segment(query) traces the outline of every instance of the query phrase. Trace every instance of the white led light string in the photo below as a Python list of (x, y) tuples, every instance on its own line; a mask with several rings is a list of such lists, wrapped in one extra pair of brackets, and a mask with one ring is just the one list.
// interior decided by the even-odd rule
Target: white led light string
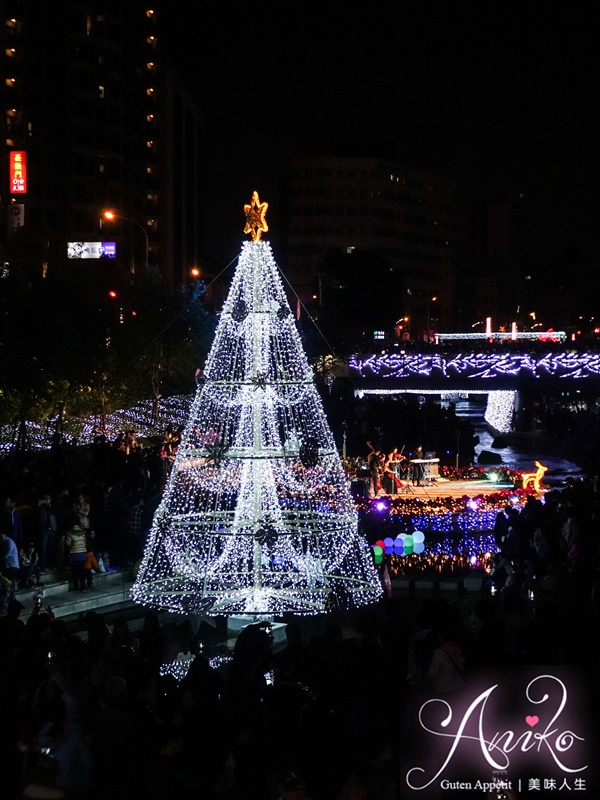
[(156, 516), (132, 594), (137, 601), (155, 607), (215, 614), (244, 613), (319, 613), (329, 607), (332, 600), (358, 605), (376, 601), (382, 592), (370, 551), (359, 535), (356, 510), (335, 445), (268, 243), (245, 243), (164, 495)]

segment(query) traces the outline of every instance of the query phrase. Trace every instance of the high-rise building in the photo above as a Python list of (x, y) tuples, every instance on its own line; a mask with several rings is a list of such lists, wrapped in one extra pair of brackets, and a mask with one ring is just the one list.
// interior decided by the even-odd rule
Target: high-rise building
[[(290, 279), (302, 300), (319, 313), (325, 312), (328, 301), (325, 285), (342, 303), (349, 284), (362, 285), (363, 308), (378, 303), (385, 304), (385, 317), (381, 317), (381, 327), (397, 324), (397, 334), (402, 337), (427, 338), (426, 331), (450, 327), (455, 303), (455, 260), (457, 229), (456, 181), (448, 177), (375, 157), (333, 156), (294, 158), (290, 168), (288, 223), (288, 258)], [(340, 269), (359, 269), (360, 274), (339, 279)], [(346, 259), (346, 266), (342, 265), (343, 255), (362, 253), (363, 258)], [(338, 270), (332, 279), (330, 265), (337, 260)], [(354, 309), (360, 322), (361, 307)]]
[[(31, 3), (26, 0), (0, 0), (1, 26), (0, 52), (2, 131), (0, 142), (0, 243), (19, 235), (27, 238), (28, 248), (42, 269), (76, 268), (75, 257), (115, 256), (132, 272), (161, 277), (167, 288), (174, 290), (199, 261), (200, 163), (202, 124), (200, 112), (169, 65), (162, 44), (160, 3), (113, 0), (70, 1), (66, 4)], [(102, 216), (107, 208), (115, 212), (112, 222)]]

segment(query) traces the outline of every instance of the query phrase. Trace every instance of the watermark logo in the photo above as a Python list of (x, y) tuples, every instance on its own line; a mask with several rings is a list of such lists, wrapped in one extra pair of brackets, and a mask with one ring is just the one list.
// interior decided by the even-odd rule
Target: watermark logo
[[(466, 688), (457, 693), (443, 697), (429, 697), (417, 708), (416, 735), (422, 755), (418, 752), (410, 753), (414, 761), (405, 770), (405, 786), (422, 797), (430, 796), (433, 787), (446, 791), (466, 790), (507, 793), (516, 790), (534, 791), (538, 787), (584, 790), (589, 772), (588, 739), (585, 720), (575, 688), (569, 686), (566, 676), (544, 671), (532, 676), (507, 677), (476, 688)], [(503, 777), (490, 779), (495, 774)]]

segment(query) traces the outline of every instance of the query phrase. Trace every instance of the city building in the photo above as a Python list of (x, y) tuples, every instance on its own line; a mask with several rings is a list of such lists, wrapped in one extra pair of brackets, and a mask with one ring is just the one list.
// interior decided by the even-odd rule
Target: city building
[(447, 329), (452, 326), (455, 303), (457, 219), (456, 183), (452, 178), (379, 158), (350, 155), (294, 158), (291, 164), (288, 193), (288, 266), (290, 280), (303, 302), (316, 317), (326, 318), (332, 303), (344, 310), (335, 321), (336, 325), (377, 325), (372, 331), (365, 330), (366, 337), (429, 340), (436, 329)]
[[(45, 275), (49, 270), (82, 268), (81, 258), (116, 257), (131, 273), (161, 279), (167, 289), (174, 292), (200, 260), (199, 220), (201, 205), (200, 155), (202, 140), (202, 120), (199, 110), (170, 66), (161, 42), (160, 3), (108, 0), (74, 1), (64, 6), (20, 0), (0, 0), (2, 46), (0, 50), (2, 131), (0, 139), (0, 244), (10, 249), (20, 237), (25, 241), (30, 257)], [(114, 213), (110, 221), (103, 216), (107, 208)]]
[[(459, 330), (485, 331), (485, 318), (492, 317), (494, 326), (509, 330), (512, 322), (517, 322), (519, 330), (529, 330), (533, 321), (528, 315), (533, 308), (539, 308), (533, 296), (531, 276), (533, 254), (527, 252), (527, 237), (529, 233), (527, 214), (528, 209), (525, 194), (498, 182), (484, 183), (472, 182), (460, 189), (461, 223), (456, 255), (461, 266), (457, 276), (457, 321)], [(539, 286), (537, 292), (539, 301)]]

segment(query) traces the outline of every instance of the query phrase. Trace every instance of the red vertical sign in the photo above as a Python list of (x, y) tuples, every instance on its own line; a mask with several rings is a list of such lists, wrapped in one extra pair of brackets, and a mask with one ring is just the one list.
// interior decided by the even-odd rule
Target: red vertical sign
[(11, 151), (9, 155), (10, 194), (25, 194), (27, 191), (27, 176), (26, 155), (26, 151)]

